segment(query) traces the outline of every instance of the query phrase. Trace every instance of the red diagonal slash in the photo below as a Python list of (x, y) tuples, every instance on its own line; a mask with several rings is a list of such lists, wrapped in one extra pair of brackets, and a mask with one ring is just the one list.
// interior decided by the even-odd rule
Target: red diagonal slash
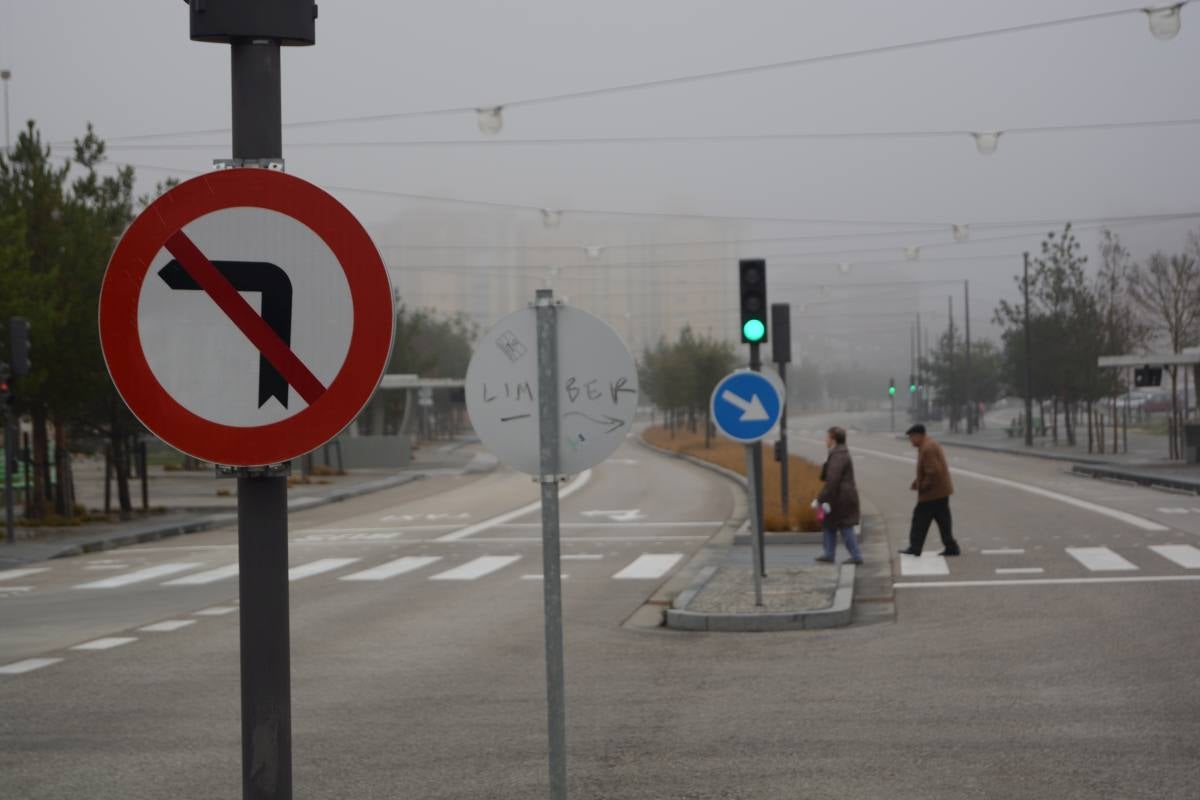
[(211, 262), (181, 230), (172, 235), (165, 243), (166, 248), (193, 279), (272, 365), (310, 406), (327, 390), (296, 355), (253, 309)]

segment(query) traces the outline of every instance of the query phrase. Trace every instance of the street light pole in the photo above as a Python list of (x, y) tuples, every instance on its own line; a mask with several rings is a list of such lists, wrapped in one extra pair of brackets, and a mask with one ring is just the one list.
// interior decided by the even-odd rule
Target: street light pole
[(1032, 422), (1031, 338), (1030, 323), (1029, 278), (1029, 252), (1023, 253), (1024, 263), (1023, 284), (1024, 304), (1024, 327), (1025, 367), (1024, 371), (1025, 419), (1025, 443), (1027, 447), (1032, 447), (1033, 443)]
[(9, 81), (11, 77), (11, 70), (4, 69), (0, 71), (0, 80), (3, 84), (4, 110), (5, 146), (5, 154), (7, 158), (11, 153), (10, 125), (9, 120)]
[(971, 345), (970, 320), (969, 280), (964, 280), (964, 304), (965, 338), (964, 377), (964, 400), (967, 416), (966, 423), (968, 436), (974, 432), (974, 409), (972, 401), (971, 382)]

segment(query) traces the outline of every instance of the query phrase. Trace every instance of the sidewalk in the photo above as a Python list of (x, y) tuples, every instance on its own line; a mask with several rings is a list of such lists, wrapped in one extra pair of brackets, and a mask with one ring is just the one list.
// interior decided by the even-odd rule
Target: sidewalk
[[(217, 478), (212, 471), (172, 472), (153, 467), (150, 471), (151, 513), (137, 512), (133, 520), (100, 522), (67, 527), (17, 527), (15, 544), (0, 543), (0, 569), (43, 560), (126, 546), (178, 535), (203, 531), (230, 524), (236, 519), (237, 481), (231, 478)], [(310, 483), (295, 483), (288, 489), (288, 509), (294, 511), (338, 502), (434, 476), (490, 472), (499, 464), (494, 457), (479, 450), (470, 440), (461, 440), (449, 445), (429, 446), (415, 453), (413, 463), (401, 470), (359, 469), (342, 476), (313, 477)], [(103, 505), (103, 467), (81, 460), (75, 464), (78, 500), (92, 510)], [(140, 482), (130, 481), (136, 507), (140, 509)]]

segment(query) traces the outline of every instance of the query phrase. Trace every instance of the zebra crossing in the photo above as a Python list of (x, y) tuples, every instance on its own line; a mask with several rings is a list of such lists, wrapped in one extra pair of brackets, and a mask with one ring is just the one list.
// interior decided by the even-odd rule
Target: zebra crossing
[[(1169, 563), (1186, 570), (1200, 570), (1200, 548), (1187, 544), (1170, 544), (1123, 549), (1123, 554), (1105, 546), (1067, 546), (1063, 550), (1069, 561), (1088, 572), (1100, 574), (1136, 572), (1146, 569), (1153, 571), (1168, 567)], [(977, 573), (979, 561), (969, 551), (964, 562), (946, 558), (928, 550), (919, 557), (900, 555), (900, 574), (905, 577), (946, 577), (952, 574), (952, 562)], [(993, 574), (1000, 576), (1011, 575), (1042, 575), (1055, 567), (1022, 565), (994, 567)], [(981, 549), (977, 554), (984, 557), (1002, 556), (1013, 557), (1026, 556), (1024, 548)]]
[[(518, 554), (460, 557), (445, 555), (408, 555), (376, 563), (365, 557), (327, 557), (295, 564), (288, 569), (288, 580), (293, 583), (323, 575), (330, 576), (345, 584), (376, 584), (404, 577), (439, 583), (467, 583), (487, 578), (534, 580), (542, 575), (519, 574), (513, 567), (520, 562), (540, 564), (540, 560)], [(162, 563), (108, 574), (104, 578), (74, 583), (68, 578), (65, 588), (82, 591), (100, 591), (151, 586), (170, 588), (202, 587), (227, 583), (236, 584), (239, 568), (236, 562), (215, 566), (198, 560)], [(685, 555), (678, 553), (645, 553), (621, 558), (595, 553), (564, 554), (563, 562), (577, 562), (582, 567), (606, 569), (605, 562), (620, 561), (620, 566), (610, 564), (604, 577), (619, 581), (642, 581), (660, 579), (677, 567)], [(0, 597), (4, 597), (6, 589), (20, 589), (22, 594), (37, 591), (37, 586), (8, 586), (7, 581), (27, 579), (35, 574), (47, 579), (63, 568), (42, 568), (0, 571)]]

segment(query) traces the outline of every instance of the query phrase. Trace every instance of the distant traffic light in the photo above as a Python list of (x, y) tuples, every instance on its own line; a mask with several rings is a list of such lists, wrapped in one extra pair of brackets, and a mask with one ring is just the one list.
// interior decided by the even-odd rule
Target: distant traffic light
[(744, 259), (739, 261), (739, 283), (742, 342), (755, 344), (767, 341), (767, 308), (766, 263), (761, 259)]
[(911, 395), (917, 391), (917, 383), (915, 377), (910, 375), (909, 391)]
[(11, 377), (21, 377), (27, 375), (30, 370), (30, 356), (29, 323), (27, 319), (13, 316), (10, 320), (10, 333)]
[(889, 382), (888, 393), (890, 397), (894, 397), (896, 393), (896, 388), (894, 379), (890, 379)]

